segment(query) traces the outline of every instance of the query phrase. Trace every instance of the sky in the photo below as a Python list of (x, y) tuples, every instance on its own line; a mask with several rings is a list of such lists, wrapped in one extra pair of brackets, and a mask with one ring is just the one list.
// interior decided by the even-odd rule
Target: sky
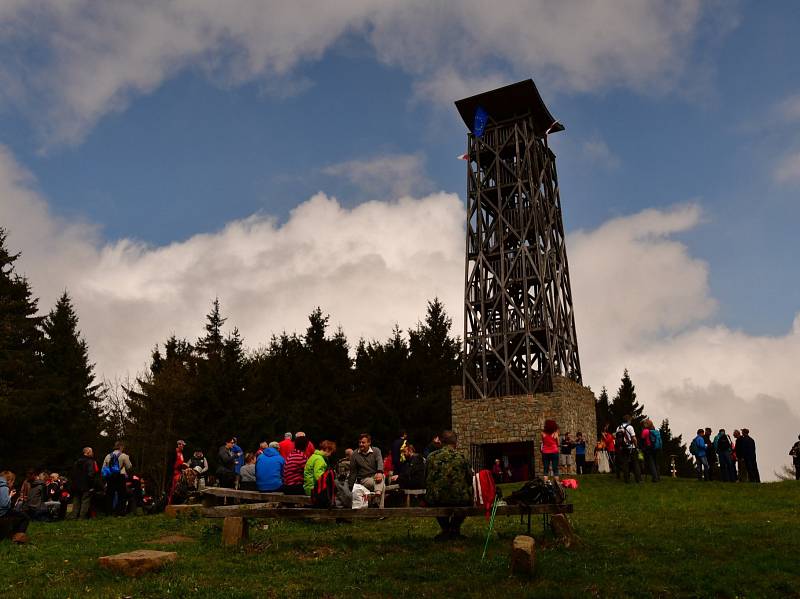
[(800, 432), (800, 280), (797, 275), (800, 161), (800, 5), (794, 2), (543, 2), (510, 0), (491, 12), (478, 0), (434, 3), (398, 0), (321, 2), (178, 0), (104, 3), (87, 0), (0, 0), (0, 222), (45, 313), (66, 288), (73, 298), (100, 379), (133, 378), (146, 367), (151, 349), (172, 334), (196, 339), (214, 297), (251, 348), (262, 346), (277, 332), (304, 330), (308, 314), (319, 305), (351, 339), (386, 339), (395, 323), (406, 331), (423, 317), (427, 300), (439, 296), (462, 334), (466, 165), (456, 158), (466, 147), (466, 129), (452, 104), (456, 99), (532, 77), (552, 114), (567, 127), (549, 140), (557, 159), (584, 384), (614, 392), (626, 367), (652, 419), (669, 418), (674, 430), (687, 436), (699, 427), (752, 429), (766, 478), (788, 461), (787, 451)]

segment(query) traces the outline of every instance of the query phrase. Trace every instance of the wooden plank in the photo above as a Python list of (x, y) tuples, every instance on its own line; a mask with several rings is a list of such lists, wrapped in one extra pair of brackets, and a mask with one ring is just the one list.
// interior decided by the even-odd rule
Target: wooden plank
[(262, 502), (283, 503), (289, 503), (301, 505), (310, 505), (311, 501), (310, 497), (303, 495), (288, 495), (278, 492), (263, 492), (231, 489), (216, 487), (207, 487), (202, 490), (203, 495), (258, 501)]
[[(339, 518), (358, 519), (400, 518), (417, 517), (432, 517), (458, 515), (469, 517), (485, 516), (485, 509), (476, 507), (430, 507), (370, 508), (357, 510), (347, 509), (332, 509), (267, 507), (262, 504), (246, 504), (242, 505), (202, 509), (202, 515), (211, 518), (223, 518), (231, 516), (238, 516), (255, 518), (302, 519), (308, 518), (317, 519), (334, 519)], [(573, 513), (573, 504), (547, 504), (528, 507), (516, 505), (498, 506), (496, 515), (524, 515), (529, 513), (533, 515)]]

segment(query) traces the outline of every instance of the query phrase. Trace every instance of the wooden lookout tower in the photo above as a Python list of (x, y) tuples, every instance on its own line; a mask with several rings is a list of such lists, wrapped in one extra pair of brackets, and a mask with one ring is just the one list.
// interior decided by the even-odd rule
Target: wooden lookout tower
[(555, 157), (548, 145), (548, 135), (565, 129), (551, 115), (531, 79), (457, 101), (456, 106), (468, 129), (467, 217), (463, 388), (464, 399), (482, 399), (553, 391), (556, 375), (582, 383)]

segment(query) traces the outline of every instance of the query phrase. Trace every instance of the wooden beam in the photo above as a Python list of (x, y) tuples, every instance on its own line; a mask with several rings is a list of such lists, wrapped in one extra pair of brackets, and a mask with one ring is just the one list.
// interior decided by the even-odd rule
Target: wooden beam
[[(456, 515), (468, 517), (485, 516), (485, 509), (476, 507), (420, 507), (386, 508), (381, 509), (371, 508), (355, 510), (346, 509), (291, 508), (267, 506), (263, 504), (245, 504), (236, 506), (228, 506), (202, 509), (201, 515), (211, 518), (223, 518), (235, 516), (255, 518), (299, 519), (335, 519), (339, 518), (358, 519), (435, 517)], [(547, 504), (528, 507), (517, 505), (499, 506), (495, 515), (532, 515), (573, 513), (573, 504)]]
[(216, 487), (206, 487), (200, 492), (204, 495), (218, 497), (240, 499), (273, 503), (288, 503), (302, 505), (311, 505), (311, 498), (304, 495), (288, 495), (278, 492), (263, 492), (231, 489)]

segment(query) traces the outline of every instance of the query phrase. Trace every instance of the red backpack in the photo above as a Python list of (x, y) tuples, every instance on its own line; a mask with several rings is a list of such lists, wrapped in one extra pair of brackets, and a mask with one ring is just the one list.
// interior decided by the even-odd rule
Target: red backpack
[(318, 479), (311, 493), (311, 502), (313, 507), (327, 509), (335, 506), (336, 493), (335, 480), (335, 472), (333, 468), (328, 468)]

